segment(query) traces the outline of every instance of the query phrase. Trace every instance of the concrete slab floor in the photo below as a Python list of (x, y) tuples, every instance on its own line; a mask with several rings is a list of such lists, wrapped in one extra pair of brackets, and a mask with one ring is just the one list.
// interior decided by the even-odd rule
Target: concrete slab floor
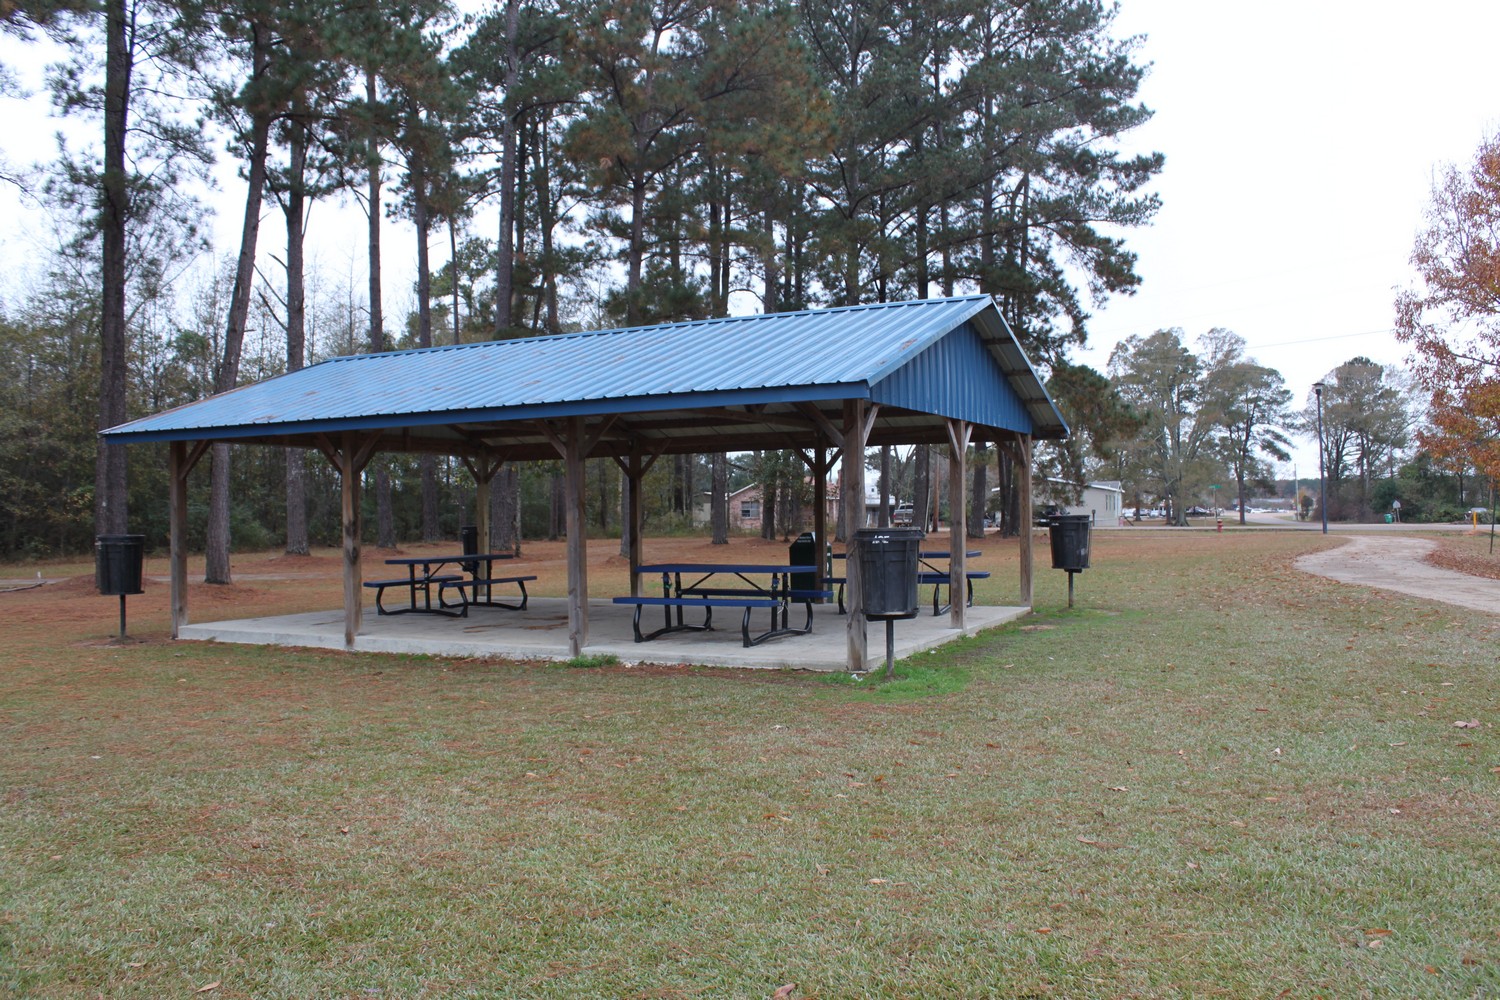
[[(681, 664), (778, 669), (845, 670), (847, 617), (839, 615), (835, 605), (814, 606), (814, 626), (810, 634), (781, 637), (746, 649), (741, 642), (739, 609), (717, 608), (713, 630), (672, 633), (644, 643), (634, 643), (631, 622), (633, 608), (598, 600), (589, 602), (589, 641), (583, 655), (613, 655), (626, 663)], [(533, 597), (525, 611), (472, 607), (466, 619), (424, 614), (380, 615), (367, 607), (354, 650), (442, 656), (569, 660), (566, 599)], [(179, 637), (190, 640), (344, 649), (342, 608), (291, 615), (185, 625)], [(895, 657), (899, 660), (949, 641), (1015, 620), (1030, 612), (1026, 607), (973, 607), (966, 609), (965, 630), (952, 630), (948, 612), (934, 617), (929, 606), (916, 618), (894, 622)], [(886, 628), (882, 621), (869, 623), (867, 670), (884, 665)], [(663, 623), (662, 610), (648, 607), (642, 614), (642, 630), (647, 633)], [(751, 622), (752, 635), (768, 627), (766, 613), (758, 610)], [(806, 622), (801, 607), (793, 608), (793, 624)]]

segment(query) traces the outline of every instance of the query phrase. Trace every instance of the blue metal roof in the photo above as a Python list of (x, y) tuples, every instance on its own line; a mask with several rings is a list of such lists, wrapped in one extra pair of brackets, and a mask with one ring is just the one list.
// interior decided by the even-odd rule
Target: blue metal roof
[[(880, 382), (903, 373), (899, 405), (931, 414), (961, 417), (1041, 437), (1063, 436), (1067, 429), (988, 295), (726, 318), (336, 358), (104, 431), (113, 440), (271, 439), (355, 429), (489, 424), (577, 415), (642, 413), (856, 398), (878, 399)], [(947, 373), (932, 381), (904, 368), (943, 339), (955, 334), (971, 345), (949, 360)], [(987, 352), (994, 363), (988, 372), (973, 369)], [(1008, 390), (1011, 397), (1003, 406), (989, 398)]]

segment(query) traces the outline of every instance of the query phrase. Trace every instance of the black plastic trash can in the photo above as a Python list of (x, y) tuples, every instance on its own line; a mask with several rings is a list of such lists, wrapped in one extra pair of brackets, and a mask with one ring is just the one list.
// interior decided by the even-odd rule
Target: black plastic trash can
[(142, 593), (142, 572), (145, 535), (137, 534), (96, 535), (96, 585), (100, 594), (110, 596)]
[[(462, 525), (460, 529), (461, 552), (465, 555), (471, 555), (478, 554), (478, 527), (474, 525)], [(462, 570), (472, 576), (476, 575), (477, 561), (468, 561), (461, 564)]]
[[(812, 532), (803, 532), (789, 546), (789, 566), (820, 566), (819, 545), (816, 535)], [(818, 574), (797, 573), (790, 576), (790, 587), (794, 590), (818, 590)]]
[(1090, 526), (1091, 516), (1084, 514), (1052, 515), (1048, 522), (1052, 559), (1052, 568), (1065, 570), (1071, 573), (1089, 568)]
[(855, 545), (859, 562), (864, 613), (867, 618), (912, 618), (918, 614), (917, 577), (918, 556), (925, 533), (919, 528), (858, 529), (855, 533)]

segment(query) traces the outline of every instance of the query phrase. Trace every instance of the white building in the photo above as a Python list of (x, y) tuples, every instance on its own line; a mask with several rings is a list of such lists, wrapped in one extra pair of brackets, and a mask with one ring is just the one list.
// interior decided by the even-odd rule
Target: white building
[(1078, 488), (1064, 480), (1050, 478), (1037, 485), (1037, 510), (1051, 503), (1058, 507), (1058, 513), (1089, 516), (1094, 526), (1115, 527), (1119, 525), (1123, 509), (1123, 485), (1117, 481), (1098, 481), (1086, 483), (1082, 488), (1079, 502), (1065, 504), (1064, 499), (1071, 497)]

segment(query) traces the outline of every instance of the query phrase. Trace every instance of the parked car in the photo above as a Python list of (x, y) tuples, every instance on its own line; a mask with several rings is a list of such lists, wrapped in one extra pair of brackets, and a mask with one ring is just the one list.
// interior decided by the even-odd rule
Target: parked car
[(1064, 509), (1060, 506), (1055, 504), (1047, 504), (1034, 509), (1034, 525), (1040, 527), (1048, 527), (1050, 518), (1064, 513)]
[(908, 503), (901, 503), (891, 512), (891, 522), (893, 526), (908, 526), (912, 525), (914, 518), (914, 508), (912, 504)]
[(1186, 516), (1191, 517), (1202, 517), (1213, 516), (1214, 511), (1197, 505), (1189, 507), (1186, 511)]

